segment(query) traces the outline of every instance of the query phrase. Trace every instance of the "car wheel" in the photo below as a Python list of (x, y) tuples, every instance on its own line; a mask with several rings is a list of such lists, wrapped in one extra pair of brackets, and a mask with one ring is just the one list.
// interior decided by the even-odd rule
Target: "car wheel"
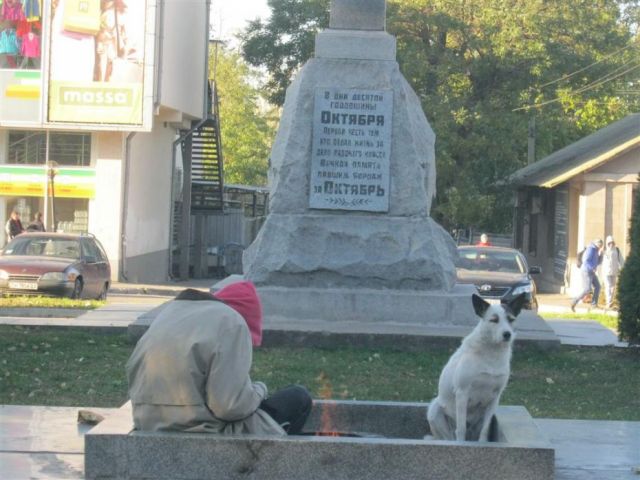
[(74, 283), (74, 288), (71, 294), (71, 298), (74, 299), (80, 299), (82, 294), (83, 287), (83, 283), (81, 279), (77, 277)]
[(108, 290), (108, 283), (105, 283), (98, 297), (97, 296), (97, 300), (101, 301), (105, 301), (107, 300)]

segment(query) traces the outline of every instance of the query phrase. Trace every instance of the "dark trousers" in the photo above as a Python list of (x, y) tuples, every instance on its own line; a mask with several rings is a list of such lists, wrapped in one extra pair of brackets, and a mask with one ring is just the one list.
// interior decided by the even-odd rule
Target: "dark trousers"
[(591, 292), (593, 287), (593, 292), (591, 304), (594, 308), (597, 306), (600, 290), (601, 288), (599, 280), (595, 271), (581, 270), (582, 282), (582, 290), (579, 295), (574, 298), (572, 302), (573, 306), (577, 305), (584, 296)]
[(276, 392), (261, 402), (260, 408), (266, 412), (290, 435), (295, 435), (300, 433), (311, 411), (312, 405), (312, 400), (310, 395), (306, 388), (298, 385), (292, 385)]

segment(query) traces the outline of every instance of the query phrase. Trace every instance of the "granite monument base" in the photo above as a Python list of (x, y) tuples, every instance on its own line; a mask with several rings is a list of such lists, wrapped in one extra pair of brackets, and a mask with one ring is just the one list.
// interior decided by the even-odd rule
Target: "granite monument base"
[[(85, 435), (85, 476), (86, 480), (111, 479), (205, 480), (218, 479), (229, 480), (251, 478), (287, 480), (337, 480), (341, 479), (372, 480), (437, 478), (442, 480), (466, 478), (477, 480), (552, 480), (554, 476), (554, 450), (543, 436), (524, 407), (514, 406), (499, 407), (492, 430), (492, 441), (486, 443), (437, 441), (422, 438), (428, 431), (425, 417), (426, 403), (335, 401), (316, 401), (305, 431), (311, 435), (282, 437), (254, 436), (229, 436), (160, 432), (137, 432), (131, 430), (131, 411), (127, 403), (117, 415), (111, 416)], [(320, 436), (312, 433), (337, 431), (358, 436)], [(332, 418), (331, 426), (323, 425), (323, 419)]]
[(457, 284), (449, 291), (391, 290), (393, 289), (286, 287), (258, 286), (258, 290), (262, 303), (266, 326), (284, 321), (309, 322), (319, 321), (326, 322), (352, 322), (395, 324), (407, 324), (436, 326), (453, 325), (475, 326), (479, 321), (472, 308), (471, 297), (476, 290), (474, 286)]

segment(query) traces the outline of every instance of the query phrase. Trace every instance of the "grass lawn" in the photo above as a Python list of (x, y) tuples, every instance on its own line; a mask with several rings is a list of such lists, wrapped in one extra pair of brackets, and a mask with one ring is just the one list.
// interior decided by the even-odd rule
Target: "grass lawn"
[(610, 329), (617, 331), (618, 325), (618, 319), (617, 315), (612, 315), (604, 313), (598, 313), (591, 312), (587, 313), (544, 313), (538, 314), (546, 320), (555, 319), (578, 320), (588, 320), (595, 321)]
[(89, 310), (104, 306), (106, 302), (94, 300), (77, 300), (68, 298), (35, 296), (8, 296), (6, 297), (0, 297), (0, 308), (69, 308)]
[[(125, 334), (93, 334), (83, 330), (0, 326), (0, 404), (14, 404), (117, 407), (126, 401), (126, 383), (124, 365), (132, 349)], [(534, 348), (517, 348), (514, 354), (512, 377), (502, 400), (502, 404), (523, 405), (536, 417), (640, 421), (640, 349), (589, 348), (563, 347), (553, 351), (540, 351)], [(423, 353), (413, 353), (365, 349), (341, 349), (331, 350), (296, 348), (268, 348), (255, 350), (252, 378), (265, 381), (272, 391), (292, 383), (307, 385), (315, 398), (409, 401), (429, 401), (436, 393), (438, 375), (453, 349), (442, 347)]]

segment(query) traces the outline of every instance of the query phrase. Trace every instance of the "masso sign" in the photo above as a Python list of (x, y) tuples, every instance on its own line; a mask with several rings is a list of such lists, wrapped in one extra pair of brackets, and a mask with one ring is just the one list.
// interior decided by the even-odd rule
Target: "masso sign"
[(142, 85), (129, 85), (111, 86), (94, 84), (90, 85), (74, 82), (51, 82), (49, 100), (49, 121), (72, 122), (129, 124), (137, 125), (142, 123)]

